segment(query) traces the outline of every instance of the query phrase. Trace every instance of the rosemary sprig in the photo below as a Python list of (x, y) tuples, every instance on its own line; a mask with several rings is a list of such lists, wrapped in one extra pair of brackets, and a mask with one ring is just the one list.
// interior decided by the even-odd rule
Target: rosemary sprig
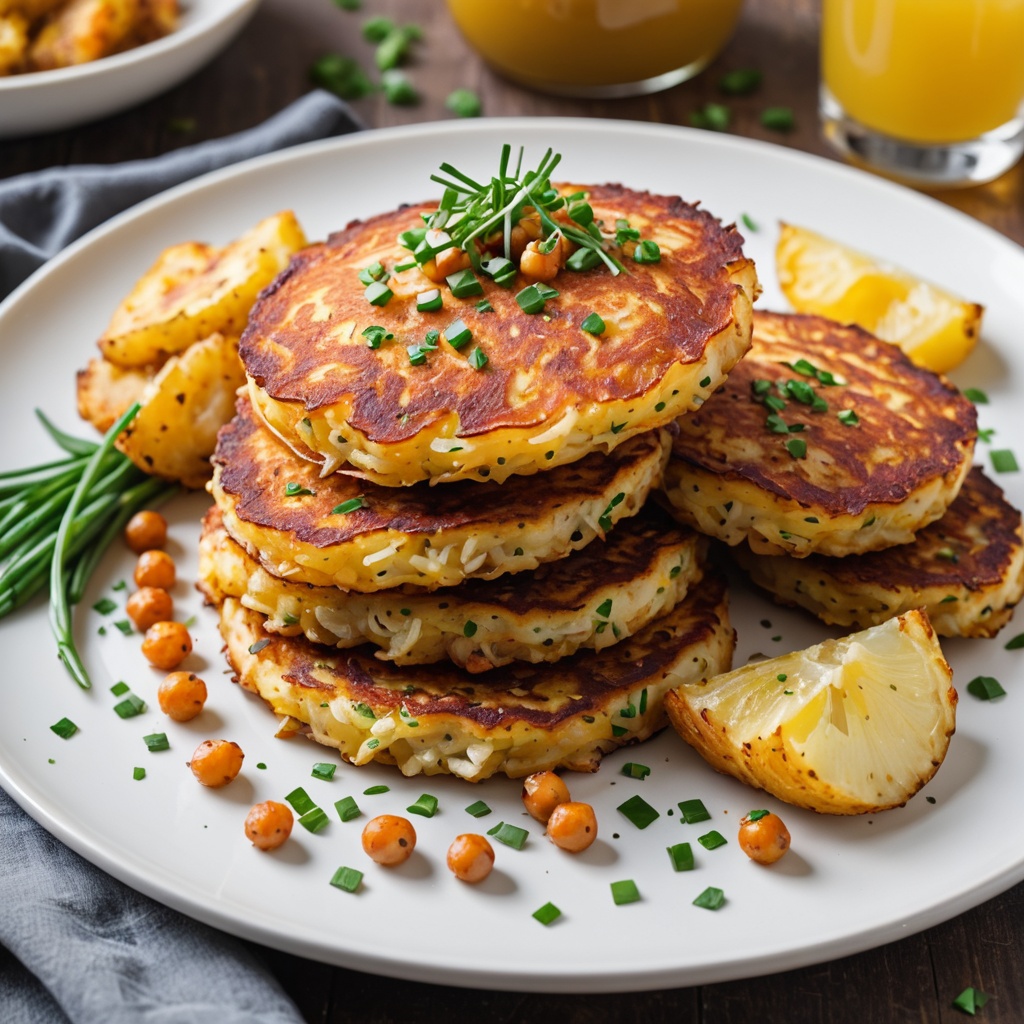
[[(503, 231), (505, 259), (511, 259), (510, 241), (512, 229), (522, 217), (527, 206), (535, 209), (547, 236), (563, 235), (580, 248), (590, 250), (615, 276), (624, 270), (622, 263), (608, 250), (614, 236), (605, 236), (593, 221), (589, 206), (581, 203), (578, 213), (551, 184), (551, 176), (562, 157), (549, 148), (535, 169), (524, 173), (522, 167), (524, 151), (521, 146), (514, 170), (510, 172), (511, 146), (505, 143), (502, 148), (497, 175), (486, 183), (479, 182), (446, 161), (430, 179), (444, 187), (445, 191), (438, 208), (427, 221), (428, 228), (445, 233), (446, 239), (432, 247), (421, 245), (414, 250), (417, 260), (422, 263), (453, 244), (467, 252), (475, 269), (480, 270), (481, 256), (475, 241), (499, 228)], [(551, 214), (564, 208), (568, 220), (555, 220)]]
[(70, 456), (33, 467), (0, 473), (0, 617), (7, 615), (34, 597), (50, 581), (50, 620), (60, 658), (78, 684), (88, 689), (90, 680), (73, 641), (71, 607), (80, 601), (89, 578), (107, 547), (136, 510), (153, 505), (176, 492), (177, 486), (150, 477), (114, 448), (114, 442), (139, 409), (135, 405), (108, 432), (100, 444), (73, 437), (57, 429), (42, 413), (36, 412), (49, 435)]

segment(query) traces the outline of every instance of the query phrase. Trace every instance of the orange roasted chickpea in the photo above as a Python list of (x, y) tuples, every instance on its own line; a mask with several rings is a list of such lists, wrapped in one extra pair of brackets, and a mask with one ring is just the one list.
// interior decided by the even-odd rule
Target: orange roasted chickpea
[(130, 549), (138, 555), (148, 550), (164, 548), (167, 538), (167, 523), (165, 519), (160, 513), (150, 510), (143, 510), (133, 515), (125, 526), (124, 533), (124, 539)]
[(170, 621), (160, 621), (149, 627), (146, 631), (142, 646), (142, 653), (154, 667), (167, 671), (174, 669), (192, 652), (192, 642), (188, 629), (184, 624)]
[(598, 830), (596, 817), (591, 805), (581, 802), (569, 802), (558, 805), (553, 811), (547, 823), (547, 835), (559, 848), (575, 853), (587, 849), (596, 839)]
[(452, 843), (447, 852), (447, 866), (458, 879), (473, 884), (481, 881), (491, 873), (495, 857), (494, 850), (490, 843), (484, 836), (477, 834), (460, 834)]
[(362, 835), (362, 845), (364, 850), (376, 863), (386, 866), (393, 866), (403, 863), (411, 856), (416, 844), (416, 834), (411, 822), (400, 816), (384, 814), (371, 819), (364, 828)]
[(287, 840), (292, 830), (294, 818), (292, 811), (286, 804), (269, 800), (252, 806), (245, 820), (245, 834), (258, 849), (268, 851), (278, 848)]
[(157, 622), (168, 621), (173, 617), (173, 600), (167, 591), (158, 587), (144, 586), (130, 596), (126, 604), (126, 612), (137, 630), (144, 632)]
[(789, 849), (791, 841), (790, 833), (781, 819), (773, 813), (763, 810), (750, 811), (741, 821), (738, 836), (739, 845), (745, 854), (757, 863), (767, 865), (777, 862)]
[(203, 680), (194, 673), (179, 671), (170, 673), (161, 683), (158, 689), (158, 700), (161, 710), (174, 721), (183, 722), (193, 719), (202, 711), (207, 698), (207, 688)]
[(137, 586), (142, 587), (146, 586), (161, 588), (167, 590), (173, 587), (176, 581), (176, 568), (173, 558), (163, 550), (146, 550), (139, 556), (134, 573), (134, 579)]
[(235, 779), (241, 770), (244, 755), (240, 747), (234, 741), (220, 740), (205, 740), (196, 749), (189, 764), (195, 778), (203, 785), (210, 788), (217, 788), (226, 785)]
[(538, 821), (547, 822), (555, 808), (571, 799), (568, 787), (561, 777), (552, 771), (542, 771), (529, 776), (524, 780), (522, 799), (527, 812)]

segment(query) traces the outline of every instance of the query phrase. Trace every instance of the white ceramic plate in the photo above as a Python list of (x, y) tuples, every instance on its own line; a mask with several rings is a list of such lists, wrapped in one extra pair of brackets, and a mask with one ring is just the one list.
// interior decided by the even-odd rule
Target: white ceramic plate
[(85, 124), (136, 105), (185, 79), (223, 49), (256, 10), (260, 0), (181, 0), (182, 13), (178, 30), (159, 40), (94, 62), (56, 70), (0, 77), (0, 138), (39, 134)]
[[(594, 991), (686, 985), (779, 970), (852, 953), (936, 923), (988, 898), (1024, 877), (1024, 823), (1006, 795), (1024, 775), (1020, 670), (1024, 652), (1006, 652), (1004, 640), (945, 643), (962, 693), (957, 734), (938, 776), (905, 808), (870, 817), (829, 818), (785, 807), (709, 770), (673, 733), (607, 758), (599, 774), (569, 777), (573, 795), (597, 807), (602, 837), (586, 854), (574, 858), (555, 849), (521, 810), (518, 783), (499, 779), (474, 787), (449, 779), (402, 778), (394, 770), (340, 765), (332, 782), (309, 777), (313, 763), (337, 758), (305, 740), (277, 741), (272, 714), (227, 681), (212, 617), (192, 591), (196, 522), (206, 500), (196, 495), (171, 506), (173, 546), (182, 579), (174, 593), (181, 616), (196, 614), (197, 651), (190, 663), (212, 686), (208, 708), (190, 725), (170, 723), (156, 709), (124, 722), (114, 714), (110, 685), (121, 678), (153, 705), (160, 674), (144, 666), (137, 637), (123, 637), (89, 606), (130, 573), (130, 561), (119, 553), (107, 558), (79, 618), (81, 644), (96, 685), (81, 692), (56, 663), (42, 605), (0, 624), (5, 706), (0, 721), (0, 781), (30, 813), (91, 861), (168, 904), (237, 934), (332, 963), (414, 979), (503, 988)], [(984, 342), (956, 378), (991, 395), (979, 414), (1001, 448), (1021, 438), (1024, 353), (1017, 340), (1024, 315), (1024, 253), (994, 233), (933, 201), (846, 168), (779, 148), (706, 133), (618, 122), (499, 120), (382, 131), (298, 149), (212, 175), (143, 205), (71, 248), (25, 286), (0, 311), (3, 372), (0, 429), (7, 439), (2, 462), (15, 466), (47, 452), (31, 414), (38, 405), (74, 431), (73, 380), (116, 303), (164, 245), (190, 238), (224, 243), (272, 211), (292, 207), (313, 239), (359, 216), (436, 194), (427, 176), (445, 159), (479, 176), (492, 172), (501, 142), (524, 143), (535, 160), (549, 144), (565, 154), (560, 173), (575, 181), (617, 181), (698, 199), (726, 221), (746, 213), (761, 227), (748, 238), (765, 283), (764, 307), (780, 307), (771, 261), (778, 218), (802, 223), (902, 264), (988, 305)], [(300, 827), (275, 855), (260, 854), (243, 838), (242, 820), (253, 801), (282, 797), (299, 784), (334, 817), (333, 802), (354, 794), (365, 816), (311, 836)], [(754, 652), (780, 652), (822, 639), (825, 629), (737, 588), (738, 665)], [(371, 813), (400, 812), (425, 791), (440, 798), (440, 812), (433, 819), (414, 818), (420, 838), (415, 858), (398, 870), (378, 869), (359, 849), (361, 825)], [(458, 832), (486, 829), (503, 819), (531, 830), (523, 851), (497, 846), (497, 870), (478, 888), (457, 883), (443, 864), (447, 844)], [(740, 816), (758, 805), (780, 809), (794, 837), (792, 853), (770, 870), (747, 861), (735, 841)], [(243, 776), (222, 791), (196, 785), (184, 764), (201, 738), (234, 738), (247, 753)], [(615, 808), (636, 792), (663, 813), (645, 832), (634, 828)], [(965, 682), (981, 672), (1001, 679), (1010, 694), (985, 704), (964, 693)], [(684, 839), (692, 842), (698, 867), (690, 873), (673, 873), (665, 848)], [(713, 815), (706, 825), (681, 825), (676, 801), (700, 796)], [(328, 885), (342, 864), (365, 871), (363, 889), (351, 895)], [(635, 879), (642, 901), (615, 907), (608, 883)], [(706, 886), (723, 888), (728, 902), (715, 913), (691, 905)], [(711, 827), (725, 834), (729, 845), (707, 852), (695, 840)], [(48, 727), (64, 715), (80, 725), (78, 735), (62, 741)], [(166, 730), (172, 749), (151, 755), (141, 737)], [(564, 912), (547, 928), (530, 915), (550, 900)], [(998, 477), (1018, 507), (1024, 502), (1021, 476)], [(627, 760), (652, 767), (642, 783), (619, 774)], [(495, 812), (478, 822), (463, 809), (482, 797)], [(389, 784), (384, 795), (363, 796), (367, 786)], [(145, 781), (132, 781), (134, 766), (147, 768)]]

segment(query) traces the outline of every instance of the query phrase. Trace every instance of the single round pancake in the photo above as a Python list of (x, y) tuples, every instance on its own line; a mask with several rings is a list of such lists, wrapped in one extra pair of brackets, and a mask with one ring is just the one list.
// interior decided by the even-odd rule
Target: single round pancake
[[(521, 273), (507, 289), (480, 272), (482, 292), (459, 299), (442, 283), (443, 309), (418, 312), (416, 295), (438, 287), (416, 266), (395, 272), (411, 258), (396, 236), (421, 225), (432, 204), (409, 206), (355, 223), (299, 254), (254, 306), (240, 346), (254, 404), (269, 426), (302, 456), (319, 462), (325, 475), (340, 467), (383, 485), (402, 486), (421, 481), (500, 480), (573, 462), (593, 451), (609, 452), (631, 437), (665, 425), (705, 400), (749, 346), (751, 305), (758, 287), (752, 262), (743, 257), (739, 233), (683, 200), (607, 185), (589, 189), (589, 204), (608, 230), (621, 218), (660, 247), (660, 263), (639, 263), (624, 257), (627, 272), (615, 276), (604, 266), (578, 273), (564, 268), (551, 283), (558, 293), (538, 314), (523, 311), (516, 295), (533, 280)], [(379, 261), (393, 296), (383, 307), (369, 303), (358, 273)], [(413, 365), (407, 347), (421, 343), (429, 330), (441, 332), (438, 345), (420, 365)], [(457, 320), (472, 332), (472, 340), (455, 348), (448, 342)], [(381, 326), (390, 337), (372, 349), (362, 333), (370, 326)], [(580, 326), (595, 311), (607, 327), (598, 337)], [(487, 355), (486, 365), (477, 369), (470, 357), (477, 348)], [(476, 308), (482, 297), (492, 305), (489, 312)]]
[(397, 765), (405, 775), (450, 773), (475, 782), (500, 771), (514, 778), (557, 767), (594, 772), (604, 754), (620, 746), (645, 739), (666, 724), (662, 701), (668, 689), (728, 670), (736, 638), (728, 620), (725, 584), (717, 574), (711, 574), (674, 610), (633, 637), (601, 652), (583, 652), (554, 664), (530, 665), (520, 663), (492, 670), (482, 681), (449, 664), (401, 667), (378, 660), (365, 649), (339, 653), (299, 639), (265, 634), (260, 616), (229, 597), (222, 605), (220, 626), (229, 661), (241, 686), (261, 696), (284, 721), (278, 735), (305, 730), (316, 741), (337, 748), (344, 759), (358, 765), (376, 761)]
[(447, 659), (475, 673), (518, 660), (536, 663), (557, 661), (582, 647), (599, 650), (623, 640), (673, 608), (702, 576), (707, 538), (674, 524), (657, 506), (650, 502), (637, 516), (624, 520), (607, 536), (560, 560), (491, 581), (471, 580), (429, 593), (407, 594), (392, 590), (366, 595), (284, 581), (269, 573), (226, 534), (216, 505), (206, 515), (200, 541), (199, 586), (214, 604), (232, 596), (266, 617), (263, 628), (277, 635), (304, 636), (313, 642), (345, 648), (369, 642), (379, 648), (376, 657), (400, 664), (425, 664)]
[(914, 533), (941, 516), (954, 500), (969, 469), (976, 436), (976, 408), (945, 379), (913, 365), (897, 347), (877, 339), (855, 326), (843, 326), (822, 317), (756, 313), (753, 346), (725, 383), (699, 411), (680, 419), (664, 487), (678, 519), (733, 546), (746, 541), (755, 553), (803, 556), (816, 552), (837, 557), (911, 542)]
[(880, 551), (838, 559), (814, 555), (800, 561), (787, 556), (758, 556), (741, 546), (735, 549), (735, 558), (755, 583), (772, 593), (780, 602), (805, 608), (826, 623), (862, 629), (916, 608), (925, 608), (937, 633), (944, 636), (993, 637), (1012, 616), (1013, 608), (1024, 593), (1024, 538), (1020, 513), (1007, 502), (1001, 490), (975, 466), (945, 516), (918, 532), (913, 542)]
[(399, 489), (382, 487), (341, 473), (320, 479), (315, 465), (298, 457), (260, 424), (247, 399), (241, 398), (235, 419), (220, 430), (211, 491), (222, 513), (227, 532), (271, 573), (291, 581), (368, 592), (404, 585), (428, 589), (455, 585), (468, 578), (490, 579), (505, 573), (529, 570), (581, 548), (642, 507), (652, 487), (659, 484), (670, 444), (667, 431), (654, 431), (631, 440), (609, 456), (594, 454), (579, 462), (535, 477), (515, 477), (501, 485), (463, 482), (437, 489), (425, 484)]

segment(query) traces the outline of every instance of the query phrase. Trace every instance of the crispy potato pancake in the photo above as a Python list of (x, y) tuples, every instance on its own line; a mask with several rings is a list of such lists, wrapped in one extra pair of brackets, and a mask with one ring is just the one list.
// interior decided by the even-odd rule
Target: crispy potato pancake
[[(739, 233), (681, 199), (636, 192), (612, 185), (588, 189), (595, 217), (612, 226), (620, 217), (660, 246), (660, 263), (640, 264), (626, 258), (628, 272), (614, 277), (605, 267), (579, 272), (564, 270), (552, 282), (558, 293), (540, 313), (525, 313), (515, 297), (532, 280), (521, 273), (509, 289), (480, 274), (481, 293), (458, 298), (442, 284), (443, 309), (419, 313), (416, 295), (437, 287), (418, 266), (395, 272), (410, 256), (396, 239), (400, 232), (420, 226), (431, 205), (408, 206), (352, 225), (298, 255), (255, 305), (240, 346), (254, 404), (271, 428), (302, 456), (319, 462), (325, 475), (339, 468), (387, 486), (465, 479), (498, 481), (575, 461), (592, 451), (608, 452), (632, 437), (667, 424), (708, 397), (749, 345), (751, 304), (758, 287), (752, 262), (743, 257)], [(385, 305), (371, 305), (358, 274), (379, 261), (388, 271), (386, 282), (393, 295)], [(408, 345), (420, 343), (431, 328), (441, 332), (438, 345), (419, 366), (411, 363)], [(582, 321), (597, 310), (607, 326), (599, 336), (581, 329)], [(362, 331), (371, 326), (383, 327), (391, 338), (371, 349)], [(473, 340), (451, 345), (460, 324), (471, 331)], [(477, 348), (487, 355), (486, 365), (478, 369), (470, 357)], [(494, 310), (476, 308), (482, 296)]]
[(925, 608), (939, 636), (992, 637), (1008, 622), (1024, 591), (1024, 536), (1020, 512), (1008, 503), (999, 487), (974, 466), (946, 515), (919, 532), (911, 543), (875, 552), (838, 559), (814, 555), (799, 560), (786, 556), (760, 556), (741, 546), (735, 549), (735, 558), (756, 584), (769, 591), (782, 603), (803, 607), (828, 624), (864, 628), (916, 608)]
[(447, 659), (475, 673), (520, 660), (534, 663), (558, 661), (582, 647), (600, 650), (621, 641), (672, 609), (702, 576), (707, 539), (685, 528), (679, 528), (651, 502), (637, 516), (624, 520), (608, 536), (563, 559), (492, 581), (469, 580), (457, 586), (417, 595), (386, 591), (368, 595), (289, 582), (271, 575), (228, 536), (216, 505), (206, 515), (200, 543), (199, 586), (214, 604), (232, 596), (266, 617), (264, 629), (278, 635), (305, 636), (314, 642), (346, 648), (369, 642), (379, 648), (376, 657), (400, 664), (425, 664)]
[(861, 553), (910, 542), (917, 531), (942, 516), (956, 496), (970, 467), (976, 435), (976, 408), (945, 379), (914, 365), (896, 346), (878, 340), (856, 326), (843, 326), (822, 317), (756, 313), (753, 347), (724, 384), (698, 411), (681, 419), (665, 481), (666, 494), (679, 520), (731, 545), (747, 542), (754, 552), (804, 557), (814, 552), (834, 556)]
[(303, 731), (319, 742), (337, 748), (344, 759), (357, 765), (377, 761), (395, 765), (406, 775), (449, 773), (475, 782), (500, 772), (515, 778), (557, 767), (594, 772), (605, 752), (647, 738), (666, 724), (662, 701), (667, 690), (728, 669), (736, 638), (729, 624), (725, 583), (713, 572), (672, 611), (631, 638), (601, 652), (583, 652), (554, 664), (532, 665), (520, 663), (493, 670), (481, 679), (448, 664), (403, 667), (380, 661), (364, 648), (342, 653), (299, 639), (266, 634), (262, 617), (230, 597), (222, 604), (220, 625), (229, 661), (242, 687), (261, 696), (284, 721), (278, 735)]
[(462, 482), (435, 489), (425, 484), (400, 489), (383, 487), (340, 473), (321, 479), (314, 464), (298, 457), (260, 424), (247, 398), (242, 398), (234, 421), (223, 428), (218, 438), (211, 491), (223, 515), (226, 531), (272, 574), (296, 582), (368, 592), (404, 585), (428, 589), (454, 585), (471, 578), (491, 579), (507, 572), (520, 572), (562, 557), (603, 535), (621, 518), (636, 514), (660, 479), (670, 446), (667, 431), (654, 431), (631, 440), (608, 456), (596, 453), (578, 463), (534, 477), (514, 477), (502, 485)]

